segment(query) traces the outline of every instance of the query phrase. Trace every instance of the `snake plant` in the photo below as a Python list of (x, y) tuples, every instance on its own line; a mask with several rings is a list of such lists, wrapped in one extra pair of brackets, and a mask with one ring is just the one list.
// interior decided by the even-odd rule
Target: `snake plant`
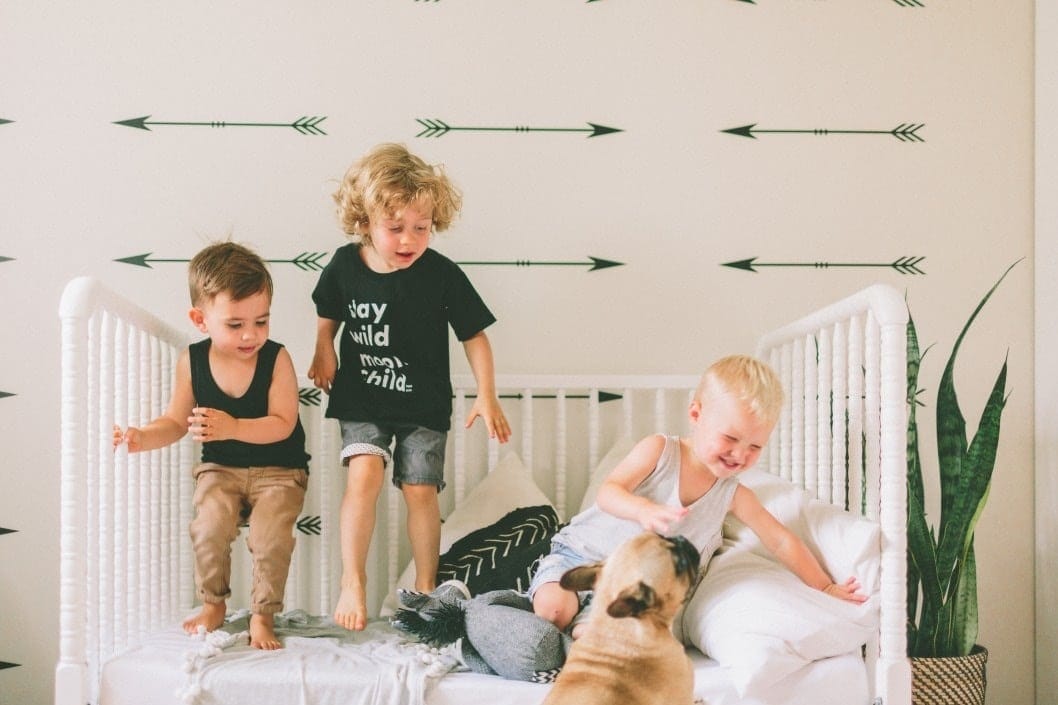
[(924, 351), (920, 351), (913, 320), (909, 317), (907, 328), (907, 368), (908, 416), (907, 453), (908, 489), (908, 654), (913, 657), (967, 656), (976, 643), (978, 631), (978, 610), (974, 531), (989, 494), (1000, 430), (1000, 419), (1006, 400), (1007, 363), (1005, 359), (981, 414), (976, 433), (967, 444), (966, 426), (955, 391), (953, 369), (959, 348), (978, 314), (1014, 265), (1010, 266), (977, 305), (955, 342), (939, 383), (936, 405), (936, 435), (940, 494), (940, 523), (934, 528), (927, 523), (923, 485), (923, 462), (918, 450), (917, 414), (919, 369)]

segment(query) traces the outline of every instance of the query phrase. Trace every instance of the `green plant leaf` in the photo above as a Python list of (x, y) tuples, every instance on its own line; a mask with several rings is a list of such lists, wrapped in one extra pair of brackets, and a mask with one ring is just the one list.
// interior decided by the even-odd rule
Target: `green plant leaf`
[[(954, 366), (961, 344), (977, 316), (1000, 284), (1017, 262), (1015, 262), (1002, 275), (981, 300), (963, 327), (955, 343), (943, 372), (938, 390), (936, 417), (937, 446), (940, 475), (941, 503), (940, 528), (938, 538), (938, 570), (943, 582), (955, 569), (955, 551), (944, 548), (954, 545), (962, 546), (966, 540), (965, 528), (968, 520), (966, 504), (977, 505), (980, 495), (968, 499), (964, 494), (969, 486), (975, 486), (981, 484), (972, 476), (980, 469), (969, 469), (965, 476), (963, 466), (967, 450), (965, 421), (960, 410), (954, 384)], [(952, 587), (949, 583), (945, 588), (949, 592)]]
[(959, 590), (957, 569), (969, 550), (976, 524), (984, 506), (993, 473), (1000, 431), (1000, 418), (1005, 405), (1005, 386), (1007, 367), (1005, 360), (981, 416), (977, 431), (962, 463), (963, 471), (959, 477), (954, 504), (947, 519), (948, 531), (940, 541), (938, 562), (943, 566), (952, 564), (954, 583), (947, 586), (949, 598)]
[(975, 644), (978, 631), (978, 606), (973, 532), (988, 498), (1000, 432), (1000, 420), (1006, 401), (1007, 360), (1003, 363), (985, 405), (972, 440), (967, 444), (965, 420), (960, 409), (954, 382), (954, 368), (961, 345), (976, 318), (999, 285), (1020, 260), (1010, 266), (983, 297), (963, 327), (953, 346), (938, 387), (936, 417), (938, 465), (941, 494), (940, 520), (936, 531), (926, 522), (922, 459), (919, 453), (916, 411), (921, 358), (916, 332), (910, 318), (908, 326), (908, 440), (908, 655), (925, 657), (967, 655)]

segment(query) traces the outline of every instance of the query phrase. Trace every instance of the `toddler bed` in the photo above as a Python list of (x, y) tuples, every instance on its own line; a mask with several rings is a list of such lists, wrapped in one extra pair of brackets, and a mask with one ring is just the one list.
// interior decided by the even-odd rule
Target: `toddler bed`
[[(112, 453), (110, 425), (142, 423), (164, 410), (173, 367), (188, 338), (89, 277), (70, 282), (62, 298), (62, 382), (60, 656), (56, 671), (56, 705), (303, 703), (460, 705), (541, 702), (549, 685), (467, 672), (448, 650), (427, 649), (388, 626), (395, 587), (411, 584), (402, 499), (388, 482), (381, 498), (370, 562), (369, 608), (378, 616), (363, 634), (344, 632), (326, 618), (333, 608), (340, 568), (336, 515), (345, 477), (337, 462), (340, 440), (336, 423), (324, 418), (322, 393), (306, 385), (301, 389), (301, 412), (312, 456), (310, 481), (278, 630), (287, 648), (277, 652), (258, 652), (239, 639), (246, 617), (235, 610), (228, 625), (204, 639), (185, 636), (178, 625), (194, 604), (188, 525), (191, 509), (190, 471), (199, 450), (189, 441), (145, 454)], [(711, 705), (839, 704), (910, 705), (910, 666), (905, 656), (906, 308), (898, 291), (877, 284), (762, 337), (756, 353), (777, 368), (787, 390), (786, 406), (760, 466), (742, 476), (775, 514), (807, 541), (837, 581), (855, 574), (871, 596), (863, 607), (839, 602), (806, 587), (772, 560), (745, 526), (727, 523), (724, 544), (674, 628), (695, 664), (695, 699)], [(442, 503), (442, 577), (458, 577), (477, 592), (504, 587), (523, 589), (535, 562), (560, 524), (591, 502), (598, 482), (637, 439), (651, 432), (686, 430), (686, 407), (701, 372), (686, 375), (499, 376), (496, 383), (516, 436), (503, 448), (488, 439), (481, 424), (461, 429), (474, 387), (472, 378), (454, 378), (455, 398)], [(234, 547), (231, 609), (247, 602), (250, 570), (245, 547)]]

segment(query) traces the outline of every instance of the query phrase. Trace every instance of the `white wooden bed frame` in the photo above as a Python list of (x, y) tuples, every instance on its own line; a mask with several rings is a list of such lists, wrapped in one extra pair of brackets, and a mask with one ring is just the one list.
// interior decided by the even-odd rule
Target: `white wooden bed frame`
[[(186, 533), (191, 514), (191, 469), (198, 451), (190, 440), (142, 455), (111, 451), (111, 424), (140, 424), (161, 413), (167, 402), (175, 360), (189, 338), (89, 277), (68, 284), (60, 306), (62, 329), (60, 654), (55, 676), (55, 705), (95, 704), (101, 665), (110, 656), (183, 617), (195, 603), (190, 548)], [(880, 628), (866, 655), (874, 705), (910, 705), (910, 666), (905, 654), (906, 528), (906, 308), (900, 293), (877, 284), (762, 337), (756, 353), (779, 371), (788, 393), (785, 409), (761, 467), (804, 486), (818, 497), (874, 518), (882, 526)], [(619, 436), (637, 437), (656, 431), (683, 432), (688, 398), (697, 383), (699, 370), (688, 376), (598, 375), (499, 376), (496, 383), (516, 433), (510, 444), (565, 520), (577, 510), (591, 468)], [(310, 485), (287, 590), (286, 608), (328, 615), (333, 608), (339, 571), (337, 513), (345, 476), (337, 462), (340, 440), (335, 421), (322, 418), (326, 399), (306, 384), (302, 390), (302, 415), (312, 456)], [(501, 448), (484, 434), (480, 422), (468, 432), (461, 429), (475, 385), (470, 377), (454, 379), (455, 397), (441, 514), (446, 515), (499, 460)], [(376, 612), (408, 560), (400, 494), (391, 488), (383, 494), (370, 562), (375, 579), (369, 587), (369, 605)], [(249, 568), (242, 551), (235, 551), (232, 608), (247, 594)]]

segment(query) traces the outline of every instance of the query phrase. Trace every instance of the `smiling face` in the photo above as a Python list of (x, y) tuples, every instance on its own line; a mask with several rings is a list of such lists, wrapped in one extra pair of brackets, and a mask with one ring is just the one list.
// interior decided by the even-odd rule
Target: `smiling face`
[(421, 202), (410, 203), (401, 210), (390, 214), (373, 214), (368, 224), (368, 235), (361, 250), (364, 261), (371, 270), (380, 273), (389, 273), (410, 267), (428, 248), (433, 225), (432, 218), (432, 207)]
[(726, 391), (718, 390), (714, 393), (703, 396), (702, 400), (692, 402), (689, 411), (691, 426), (691, 445), (695, 458), (702, 463), (718, 478), (727, 478), (749, 469), (755, 464), (773, 429), (775, 423), (763, 420), (753, 413), (747, 404)]
[(191, 309), (189, 315), (194, 326), (211, 337), (213, 352), (242, 359), (249, 359), (258, 352), (269, 336), (270, 294), (261, 291), (239, 300), (233, 300), (228, 292), (223, 292)]

